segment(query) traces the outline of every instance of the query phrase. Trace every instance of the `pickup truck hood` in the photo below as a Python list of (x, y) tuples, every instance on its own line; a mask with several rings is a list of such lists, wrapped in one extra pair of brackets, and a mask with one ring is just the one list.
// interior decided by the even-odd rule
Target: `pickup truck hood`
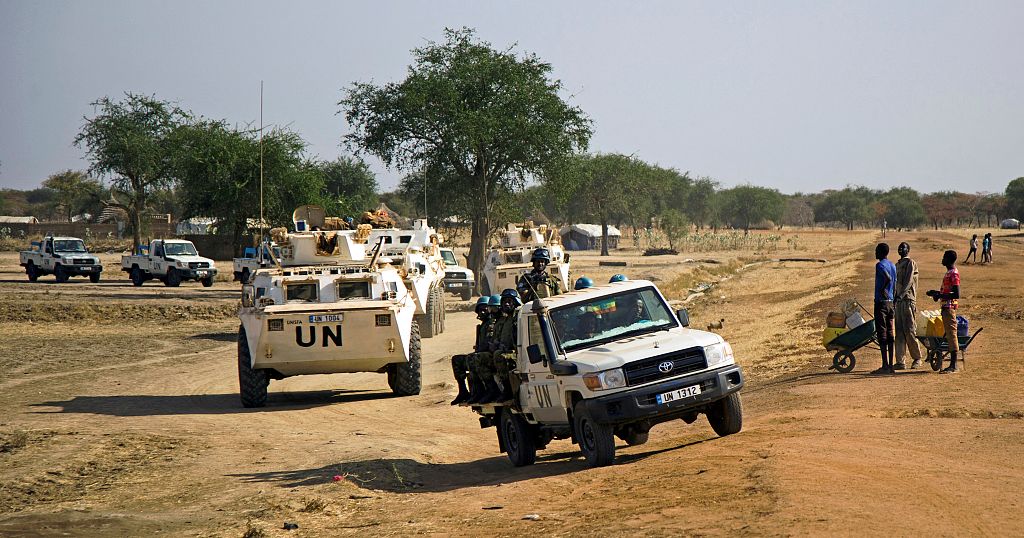
[(694, 347), (703, 347), (724, 341), (721, 337), (714, 333), (684, 328), (677, 328), (666, 331), (661, 331), (616, 341), (597, 346), (571, 352), (567, 354), (567, 359), (577, 364), (580, 373), (599, 371), (621, 367), (628, 363), (659, 355)]
[(92, 263), (96, 264), (100, 263), (97, 257), (89, 253), (58, 252), (57, 252), (55, 257), (70, 259), (87, 259), (92, 260)]
[(175, 255), (168, 260), (170, 261), (178, 261), (188, 263), (201, 262), (205, 262), (210, 264), (210, 268), (214, 266), (213, 260), (204, 257), (198, 256), (187, 256)]

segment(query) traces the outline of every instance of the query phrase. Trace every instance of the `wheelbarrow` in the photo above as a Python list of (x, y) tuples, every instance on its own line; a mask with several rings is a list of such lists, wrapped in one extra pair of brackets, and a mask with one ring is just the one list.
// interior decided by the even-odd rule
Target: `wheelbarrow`
[(828, 351), (835, 351), (831, 368), (841, 373), (848, 373), (854, 369), (856, 362), (855, 352), (877, 342), (874, 318), (836, 337), (825, 346)]
[[(950, 354), (949, 344), (945, 337), (931, 336), (917, 336), (917, 338), (926, 349), (927, 353), (926, 361), (930, 364), (933, 371), (940, 371), (944, 358)], [(984, 329), (980, 328), (968, 337), (958, 337), (959, 351), (959, 358), (964, 366), (966, 365), (965, 357), (967, 349), (979, 333)]]

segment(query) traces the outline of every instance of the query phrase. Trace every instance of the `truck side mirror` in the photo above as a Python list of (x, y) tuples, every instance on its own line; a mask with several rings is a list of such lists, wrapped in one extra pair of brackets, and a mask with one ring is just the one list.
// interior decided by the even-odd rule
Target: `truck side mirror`
[(527, 347), (527, 353), (530, 364), (536, 364), (542, 362), (544, 358), (541, 353), (540, 348), (538, 344), (532, 344)]
[(579, 372), (576, 364), (563, 360), (553, 361), (550, 364), (550, 370), (552, 374), (559, 376), (568, 376), (575, 375)]
[(684, 309), (680, 309), (676, 312), (678, 320), (683, 327), (689, 327), (690, 322), (687, 309), (683, 308)]

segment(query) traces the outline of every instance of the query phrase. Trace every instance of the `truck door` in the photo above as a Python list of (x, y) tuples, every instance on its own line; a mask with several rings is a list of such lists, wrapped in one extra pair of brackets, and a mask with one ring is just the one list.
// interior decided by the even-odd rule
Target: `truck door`
[(42, 260), (41, 258), (43, 267), (48, 270), (53, 271), (55, 264), (54, 259), (53, 242), (52, 238), (48, 238), (44, 243)]
[(520, 329), (518, 364), (519, 371), (526, 373), (522, 376), (522, 384), (520, 390), (520, 402), (526, 412), (532, 413), (537, 421), (549, 423), (567, 423), (568, 419), (559, 379), (551, 373), (548, 365), (544, 362), (533, 364), (529, 363), (526, 346), (537, 344), (549, 364), (550, 359), (547, 355), (536, 315), (530, 314), (524, 327)]
[(163, 241), (154, 241), (151, 246), (150, 251), (150, 256), (152, 267), (152, 272), (156, 274), (164, 274), (164, 267), (166, 264)]

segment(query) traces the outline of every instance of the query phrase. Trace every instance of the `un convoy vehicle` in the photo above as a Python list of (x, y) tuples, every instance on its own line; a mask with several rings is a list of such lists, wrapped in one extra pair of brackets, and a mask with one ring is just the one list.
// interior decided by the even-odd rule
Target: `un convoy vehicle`
[(148, 247), (141, 247), (141, 254), (123, 256), (121, 261), (122, 271), (128, 274), (134, 286), (142, 286), (145, 281), (156, 279), (162, 281), (168, 287), (178, 287), (182, 281), (200, 281), (204, 287), (212, 287), (217, 271), (213, 260), (199, 255), (192, 241), (172, 239), (152, 241)]
[(553, 439), (569, 439), (578, 444), (589, 466), (611, 465), (615, 456), (615, 436), (632, 446), (646, 443), (650, 429), (656, 424), (678, 419), (691, 424), (703, 413), (716, 433), (723, 436), (739, 432), (742, 426), (742, 406), (739, 392), (745, 380), (729, 344), (717, 334), (691, 329), (685, 308), (674, 314), (657, 288), (649, 281), (638, 280), (604, 285), (534, 301), (521, 307), (517, 322), (517, 368), (510, 382), (519, 385), (511, 402), (472, 405), (480, 417), (481, 427), (497, 426), (499, 449), (517, 466), (533, 464), (538, 450), (543, 448)]
[(251, 276), (260, 268), (272, 267), (274, 264), (273, 260), (280, 257), (280, 250), (274, 243), (263, 243), (262, 248), (250, 247), (245, 247), (242, 258), (233, 258), (233, 274), (234, 280), (244, 283), (248, 282)]
[(473, 271), (459, 264), (456, 257), (454, 250), (450, 248), (441, 248), (440, 252), (444, 263), (444, 290), (449, 293), (459, 295), (462, 300), (469, 300), (473, 295), (476, 283)]
[(482, 295), (488, 295), (498, 293), (507, 288), (516, 289), (516, 282), (520, 275), (529, 272), (532, 268), (531, 256), (535, 249), (543, 247), (548, 249), (551, 259), (546, 270), (558, 279), (563, 290), (571, 289), (569, 255), (562, 247), (557, 230), (549, 228), (545, 225), (536, 226), (531, 222), (526, 222), (523, 227), (510, 223), (502, 232), (499, 245), (488, 252), (485, 257), (482, 278)]
[(238, 339), (238, 370), (241, 401), (244, 407), (263, 407), (267, 402), (269, 381), (300, 375), (369, 372), (386, 373), (389, 386), (396, 395), (415, 395), (421, 391), (421, 363), (419, 326), (413, 319), (417, 308), (415, 299), (406, 287), (402, 272), (377, 249), (371, 254), (372, 246), (368, 246), (369, 225), (362, 225), (358, 230), (325, 230), (323, 223), (305, 213), (303, 221), (312, 223), (305, 231), (290, 233), (282, 227), (271, 231), (280, 250), (280, 266), (258, 269), (249, 283), (243, 284)]
[(29, 281), (34, 282), (41, 276), (52, 274), (56, 276), (56, 281), (61, 283), (66, 282), (73, 276), (87, 276), (93, 284), (99, 282), (102, 270), (102, 266), (98, 258), (89, 253), (82, 239), (71, 237), (56, 237), (47, 235), (42, 241), (32, 241), (30, 250), (20, 251), (20, 265), (24, 267)]
[(440, 244), (443, 240), (442, 236), (427, 224), (426, 219), (419, 219), (414, 221), (412, 229), (382, 228), (371, 228), (368, 242), (372, 245), (377, 245), (382, 255), (391, 259), (402, 275), (406, 285), (416, 304), (416, 319), (419, 325), (422, 337), (429, 338), (444, 332), (446, 314), (444, 289), (445, 265), (440, 250)]

